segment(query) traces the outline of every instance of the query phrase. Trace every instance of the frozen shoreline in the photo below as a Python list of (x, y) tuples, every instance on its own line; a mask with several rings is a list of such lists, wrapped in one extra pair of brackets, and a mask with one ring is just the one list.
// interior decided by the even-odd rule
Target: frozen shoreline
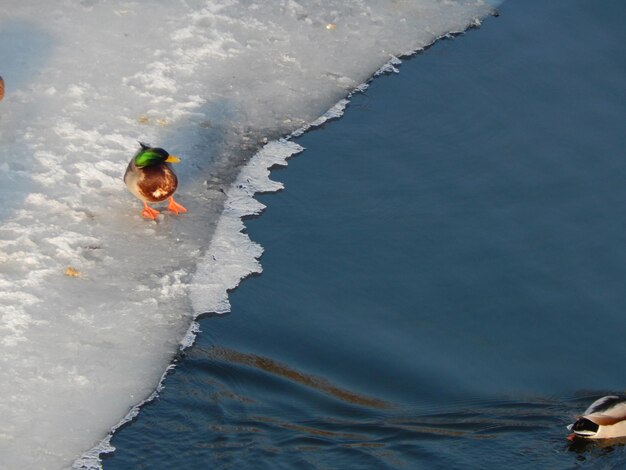
[[(305, 126), (329, 105), (344, 97), (385, 61), (413, 45), (417, 49), (452, 30), (464, 29), (489, 12), (487, 4), (467, 0), (442, 4), (424, 0), (376, 5), (327, 1), (305, 6), (293, 3), (217, 5), (209, 1), (182, 6), (155, 0), (146, 5), (87, 2), (57, 5), (43, 18), (44, 2), (33, 1), (15, 8), (0, 36), (0, 52), (8, 57), (2, 72), (7, 88), (0, 112), (0, 176), (8, 203), (0, 212), (0, 308), (0, 345), (3, 361), (0, 377), (0, 414), (6, 417), (0, 448), (7, 468), (69, 466), (76, 456), (152, 395), (186, 334), (190, 343), (189, 325), (197, 314), (227, 308), (226, 291), (238, 284), (240, 277), (260, 269), (256, 260), (262, 249), (241, 235), (240, 212), (261, 210), (246, 191), (254, 191), (245, 177), (225, 208), (225, 190), (264, 138), (271, 139)], [(165, 216), (155, 225), (142, 221), (119, 179), (138, 138), (187, 157), (181, 166), (179, 196), (190, 211), (181, 219)], [(207, 254), (225, 261), (216, 272), (210, 258), (192, 279), (198, 259)], [(285, 159), (297, 149), (273, 141), (265, 152), (279, 148)], [(206, 275), (222, 275), (209, 299)], [(164, 17), (168, 33), (142, 28), (146, 24), (158, 24)], [(218, 220), (225, 237), (214, 237), (209, 249), (206, 244)], [(254, 175), (266, 184), (267, 168)], [(63, 276), (68, 266), (80, 274), (75, 277)], [(244, 258), (226, 259), (234, 252), (245, 251)], [(228, 222), (219, 215), (234, 215)]]
[[(282, 138), (268, 142), (242, 168), (239, 174), (226, 193), (225, 205), (208, 248), (193, 277), (189, 293), (195, 316), (180, 344), (181, 353), (193, 345), (201, 329), (196, 319), (205, 314), (222, 314), (230, 312), (229, 292), (235, 289), (249, 276), (262, 273), (260, 258), (263, 253), (263, 247), (250, 239), (245, 232), (245, 217), (261, 215), (266, 206), (254, 198), (256, 194), (277, 192), (284, 188), (283, 184), (270, 178), (272, 168), (289, 166), (287, 160), (307, 150), (292, 140), (333, 120), (342, 118), (354, 94), (365, 92), (371, 81), (385, 74), (401, 72), (398, 68), (404, 58), (412, 58), (442, 39), (465, 33), (470, 29), (480, 26), (480, 22), (476, 22), (463, 31), (455, 31), (437, 38), (430, 44), (397, 57), (393, 56), (366, 81), (357, 87), (318, 118)], [(133, 407), (102, 441), (75, 461), (72, 468), (89, 470), (101, 468), (101, 455), (116, 452), (110, 441), (117, 430), (135, 419), (143, 406), (156, 399), (163, 388), (168, 375), (178, 364), (175, 359), (164, 372), (155, 390), (150, 396)], [(214, 284), (214, 279), (221, 279), (224, 284)]]

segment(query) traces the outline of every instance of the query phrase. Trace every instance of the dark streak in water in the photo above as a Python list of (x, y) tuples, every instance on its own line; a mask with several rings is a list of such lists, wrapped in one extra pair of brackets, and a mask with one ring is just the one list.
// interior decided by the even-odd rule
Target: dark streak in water
[(392, 409), (393, 405), (385, 401), (375, 398), (360, 395), (332, 384), (327, 379), (303, 373), (293, 369), (269, 358), (253, 354), (247, 354), (230, 349), (221, 347), (214, 347), (206, 350), (208, 357), (214, 359), (232, 363), (240, 364), (255, 368), (317, 390), (341, 400), (352, 404), (379, 409)]

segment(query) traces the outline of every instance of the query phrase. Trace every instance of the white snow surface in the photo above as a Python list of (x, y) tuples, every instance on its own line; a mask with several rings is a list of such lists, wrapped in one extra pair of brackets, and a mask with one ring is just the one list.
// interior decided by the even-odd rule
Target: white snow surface
[[(193, 340), (193, 320), (199, 313), (228, 311), (227, 290), (236, 286), (242, 277), (261, 269), (257, 260), (263, 250), (242, 233), (242, 216), (261, 212), (263, 206), (253, 199), (254, 192), (280, 190), (281, 184), (270, 181), (268, 168), (302, 149), (296, 144), (280, 138), (341, 114), (346, 102), (342, 100), (379, 70), (393, 71), (398, 57), (424, 47), (447, 33), (462, 31), (489, 13), (491, 6), (480, 0), (141, 0), (25, 0), (0, 6), (0, 75), (5, 79), (5, 98), (0, 103), (0, 423), (0, 469), (47, 469), (99, 467), (98, 452), (107, 449), (109, 432), (155, 391), (178, 348)], [(177, 217), (164, 212), (155, 223), (140, 218), (141, 204), (125, 189), (122, 179), (126, 164), (138, 148), (138, 139), (180, 155), (178, 199), (190, 212)], [(70, 266), (76, 275), (64, 275)], [(329, 108), (331, 113), (316, 121)]]

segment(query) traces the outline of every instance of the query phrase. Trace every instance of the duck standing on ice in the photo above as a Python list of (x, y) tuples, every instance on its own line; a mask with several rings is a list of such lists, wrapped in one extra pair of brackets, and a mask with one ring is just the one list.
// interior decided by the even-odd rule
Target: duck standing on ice
[(141, 214), (144, 218), (155, 220), (160, 212), (148, 206), (148, 203), (157, 203), (169, 198), (167, 209), (177, 214), (187, 212), (186, 208), (174, 201), (173, 194), (177, 187), (178, 181), (169, 164), (181, 162), (179, 158), (170, 154), (162, 148), (148, 146), (140, 142), (141, 148), (129, 163), (124, 176), (124, 181), (130, 192), (144, 203), (144, 209)]
[(595, 439), (605, 439), (626, 437), (626, 396), (622, 395), (612, 395), (600, 398), (591, 404), (584, 413), (572, 424), (568, 425), (568, 430), (573, 431), (568, 437), (569, 441), (576, 438)]

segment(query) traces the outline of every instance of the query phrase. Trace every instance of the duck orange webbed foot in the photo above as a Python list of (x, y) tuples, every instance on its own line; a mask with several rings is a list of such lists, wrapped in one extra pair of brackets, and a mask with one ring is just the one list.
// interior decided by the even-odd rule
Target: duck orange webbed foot
[(174, 201), (173, 197), (169, 197), (169, 203), (167, 207), (168, 210), (175, 213), (175, 214), (186, 213), (187, 209)]
[(157, 216), (161, 213), (160, 212), (150, 207), (144, 201), (144, 209), (141, 214), (142, 216), (143, 217), (147, 219), (156, 220)]

